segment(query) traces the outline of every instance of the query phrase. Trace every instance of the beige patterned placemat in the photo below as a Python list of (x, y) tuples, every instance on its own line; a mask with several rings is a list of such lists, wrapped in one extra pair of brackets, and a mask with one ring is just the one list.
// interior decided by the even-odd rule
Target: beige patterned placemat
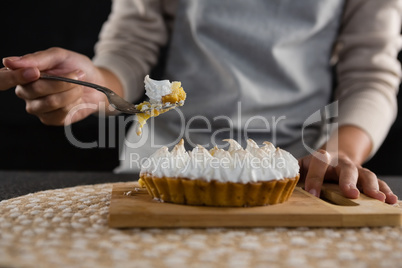
[(112, 188), (112, 184), (100, 184), (39, 192), (0, 202), (0, 267), (204, 267), (299, 267), (320, 267), (324, 268), (343, 267), (363, 268), (370, 267), (402, 267), (402, 228), (391, 227), (373, 228), (264, 228), (242, 229), (225, 228), (191, 229), (184, 228), (170, 229), (112, 229), (107, 226), (107, 220)]

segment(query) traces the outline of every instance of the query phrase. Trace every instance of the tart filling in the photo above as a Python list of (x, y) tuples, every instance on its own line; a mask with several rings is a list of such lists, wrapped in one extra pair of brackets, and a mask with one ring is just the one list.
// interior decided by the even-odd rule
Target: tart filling
[[(143, 126), (145, 125), (147, 120), (151, 117), (155, 117), (170, 110), (175, 108), (177, 106), (183, 106), (186, 98), (186, 94), (182, 87), (180, 82), (175, 81), (171, 83), (169, 80), (162, 80), (160, 81), (151, 79), (148, 74), (144, 79), (146, 95), (147, 95), (150, 101), (145, 101), (135, 106), (139, 111), (149, 110), (143, 113), (137, 114), (137, 122), (136, 131), (137, 135), (141, 135)], [(170, 108), (163, 109), (161, 108), (166, 106)]]

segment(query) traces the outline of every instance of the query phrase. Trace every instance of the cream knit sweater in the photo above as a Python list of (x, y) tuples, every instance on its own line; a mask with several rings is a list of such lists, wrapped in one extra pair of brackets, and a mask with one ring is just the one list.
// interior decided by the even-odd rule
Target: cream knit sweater
[[(354, 125), (366, 131), (372, 139), (373, 145), (372, 155), (374, 154), (385, 138), (396, 116), (397, 109), (396, 98), (401, 75), (401, 69), (397, 57), (401, 44), (400, 32), (401, 28), (402, 0), (345, 0), (340, 27), (334, 46), (332, 59), (330, 64), (336, 64), (338, 84), (335, 93), (335, 98), (339, 100), (339, 109), (338, 126), (347, 125)], [(113, 10), (100, 35), (100, 39), (96, 47), (95, 64), (109, 69), (116, 74), (123, 84), (126, 98), (131, 101), (137, 101), (143, 94), (143, 78), (157, 62), (159, 54), (159, 49), (167, 43), (170, 35), (174, 31), (173, 26), (177, 1), (173, 0), (114, 0), (113, 5)]]

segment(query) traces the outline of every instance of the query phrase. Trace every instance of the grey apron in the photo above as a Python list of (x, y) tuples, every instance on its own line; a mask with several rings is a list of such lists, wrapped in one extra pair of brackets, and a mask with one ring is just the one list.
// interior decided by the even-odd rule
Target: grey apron
[(307, 154), (306, 145), (314, 149), (323, 135), (322, 127), (315, 125), (303, 129), (303, 125), (310, 116), (328, 104), (332, 90), (332, 78), (330, 60), (333, 45), (337, 35), (345, 0), (185, 0), (179, 3), (169, 50), (164, 78), (181, 82), (187, 94), (186, 104), (176, 111), (171, 111), (149, 121), (145, 128), (141, 137), (137, 137), (134, 130), (130, 130), (121, 154), (121, 164), (117, 171), (122, 172), (137, 172), (143, 159), (149, 156), (162, 146), (172, 146), (183, 137), (188, 149), (197, 144), (210, 148), (216, 145), (225, 149), (226, 144), (223, 139), (232, 138), (244, 145), (247, 138), (253, 138), (259, 145), (264, 141), (269, 141), (299, 157)]

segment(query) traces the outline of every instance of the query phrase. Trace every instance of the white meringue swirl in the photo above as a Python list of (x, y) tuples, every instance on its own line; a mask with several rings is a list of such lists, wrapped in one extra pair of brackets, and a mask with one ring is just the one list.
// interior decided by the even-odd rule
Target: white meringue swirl
[(168, 95), (172, 93), (172, 83), (167, 80), (154, 80), (149, 77), (149, 75), (147, 75), (144, 79), (146, 94), (148, 97), (150, 101), (150, 103), (156, 103), (154, 104), (161, 103), (162, 101), (162, 97), (166, 95)]
[(228, 138), (229, 147), (228, 151), (214, 147), (209, 151), (200, 145), (196, 146), (192, 151), (186, 152), (184, 146), (183, 139), (176, 145), (170, 153), (166, 146), (159, 149), (144, 162), (141, 168), (141, 174), (147, 173), (159, 177), (178, 177), (192, 179), (203, 179), (207, 181), (216, 180), (222, 182), (228, 182), (243, 183), (263, 181), (277, 180), (296, 177), (299, 172), (299, 168), (298, 161), (288, 152), (279, 148), (275, 148), (272, 143), (264, 142), (264, 146), (260, 147), (251, 139), (248, 140), (246, 149), (244, 149), (234, 140)]

